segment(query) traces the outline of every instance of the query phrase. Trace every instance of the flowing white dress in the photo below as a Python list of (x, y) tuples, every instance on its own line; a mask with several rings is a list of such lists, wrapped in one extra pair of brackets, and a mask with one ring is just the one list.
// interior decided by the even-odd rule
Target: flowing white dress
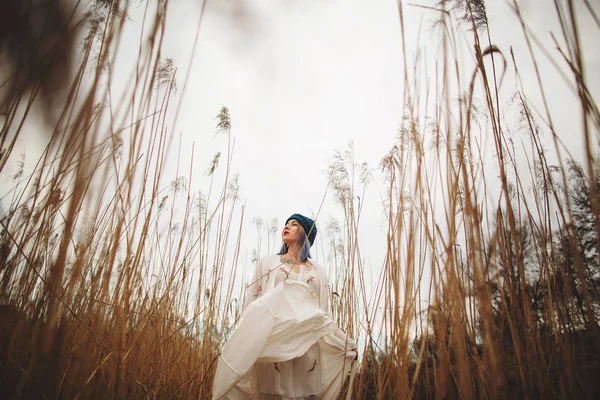
[(356, 345), (331, 321), (328, 310), (328, 296), (327, 275), (320, 265), (311, 261), (313, 267), (301, 267), (299, 274), (280, 262), (280, 256), (270, 255), (260, 259), (253, 279), (247, 290), (243, 313), (239, 322), (221, 353), (213, 386), (213, 399), (307, 400), (318, 399), (336, 399), (349, 373), (355, 353), (351, 351)]

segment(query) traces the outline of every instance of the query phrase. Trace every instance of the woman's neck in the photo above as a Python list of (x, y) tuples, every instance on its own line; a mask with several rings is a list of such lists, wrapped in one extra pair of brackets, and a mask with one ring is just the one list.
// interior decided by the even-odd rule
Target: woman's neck
[(300, 252), (298, 248), (289, 246), (287, 253), (285, 254), (286, 258), (296, 261), (303, 261), (301, 260), (300, 259)]

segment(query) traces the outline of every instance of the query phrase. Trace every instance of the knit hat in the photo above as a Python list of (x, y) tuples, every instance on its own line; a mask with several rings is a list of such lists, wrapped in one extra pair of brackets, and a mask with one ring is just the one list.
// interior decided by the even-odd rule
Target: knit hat
[(286, 221), (286, 225), (290, 220), (294, 220), (298, 221), (303, 228), (308, 237), (311, 247), (315, 240), (317, 232), (317, 228), (315, 222), (311, 219), (300, 214), (292, 214)]

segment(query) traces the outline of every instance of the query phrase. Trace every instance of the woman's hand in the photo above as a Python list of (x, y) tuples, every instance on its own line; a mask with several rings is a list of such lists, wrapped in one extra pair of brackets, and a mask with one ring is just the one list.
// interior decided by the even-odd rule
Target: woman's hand
[(351, 351), (356, 353), (354, 354), (356, 354), (354, 359), (355, 361), (358, 360), (358, 351), (356, 347), (350, 350)]

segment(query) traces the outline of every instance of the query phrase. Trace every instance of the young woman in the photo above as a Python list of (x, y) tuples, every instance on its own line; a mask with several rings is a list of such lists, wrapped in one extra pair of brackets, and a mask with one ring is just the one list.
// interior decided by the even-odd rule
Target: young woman
[(264, 256), (258, 263), (254, 276), (247, 288), (243, 311), (240, 321), (221, 353), (213, 387), (213, 399), (309, 400), (318, 399), (336, 399), (357, 355), (355, 344), (342, 330), (335, 326), (329, 314), (329, 296), (327, 275), (323, 267), (311, 259), (310, 249), (316, 237), (317, 229), (313, 220), (300, 214), (294, 214), (288, 218), (282, 233), (283, 245), (277, 254)]

